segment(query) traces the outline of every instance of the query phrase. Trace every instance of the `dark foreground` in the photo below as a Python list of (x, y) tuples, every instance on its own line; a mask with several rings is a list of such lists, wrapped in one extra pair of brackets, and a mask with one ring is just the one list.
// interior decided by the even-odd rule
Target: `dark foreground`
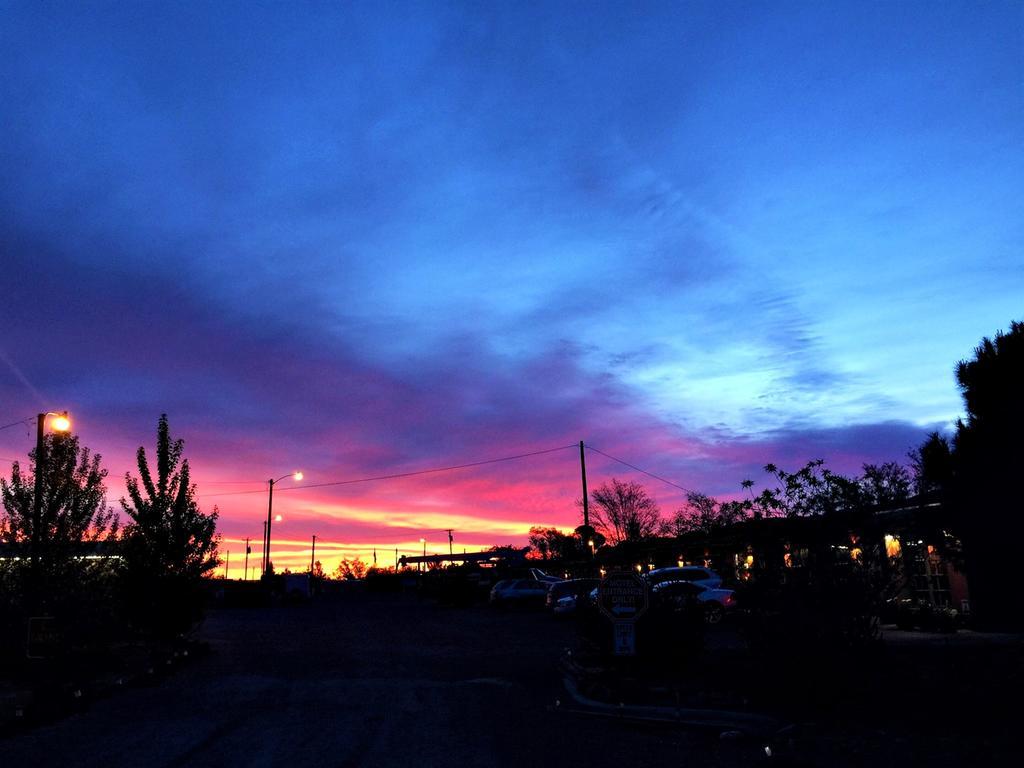
[[(565, 698), (556, 666), (562, 650), (573, 644), (573, 625), (539, 613), (443, 608), (405, 596), (355, 596), (290, 608), (217, 611), (211, 614), (201, 632), (212, 652), (180, 669), (157, 686), (125, 690), (93, 703), (87, 711), (0, 742), (3, 766), (222, 766), (227, 765), (392, 766), (638, 766), (787, 764), (820, 765), (964, 765), (981, 763), (994, 746), (984, 733), (974, 738), (902, 732), (898, 724), (845, 727), (834, 722), (819, 724), (802, 735), (793, 754), (768, 758), (759, 743), (726, 737), (718, 730), (698, 730), (564, 713), (550, 706)], [(709, 642), (728, 642), (727, 630)], [(837, 682), (837, 693), (856, 680)]]

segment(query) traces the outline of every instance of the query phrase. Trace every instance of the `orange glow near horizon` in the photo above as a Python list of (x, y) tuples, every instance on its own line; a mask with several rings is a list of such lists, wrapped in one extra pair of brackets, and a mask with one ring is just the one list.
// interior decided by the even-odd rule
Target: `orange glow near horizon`
[[(363, 540), (333, 541), (317, 536), (314, 560), (320, 562), (325, 573), (332, 574), (342, 559), (360, 559), (369, 566), (374, 565), (374, 550), (377, 556), (377, 566), (381, 568), (395, 567), (397, 558), (404, 556), (420, 556), (423, 552), (422, 538), (408, 534), (405, 538), (386, 541)], [(313, 552), (311, 539), (279, 538), (273, 540), (272, 562), (276, 571), (280, 572), (287, 568), (294, 572), (304, 572), (308, 570)], [(241, 565), (240, 557), (244, 557), (245, 537), (226, 536), (221, 539), (219, 552), (222, 563), (217, 574), (223, 574), (223, 563), (229, 551), (231, 554), (231, 578), (240, 578), (236, 564)], [(449, 552), (446, 535), (442, 534), (434, 543), (427, 539), (427, 555), (443, 555)], [(468, 543), (453, 548), (456, 554), (485, 550), (492, 544)], [(497, 542), (525, 546), (528, 528), (521, 529), (519, 542)], [(260, 563), (251, 553), (248, 560), (250, 568)], [(254, 542), (250, 539), (251, 548)]]

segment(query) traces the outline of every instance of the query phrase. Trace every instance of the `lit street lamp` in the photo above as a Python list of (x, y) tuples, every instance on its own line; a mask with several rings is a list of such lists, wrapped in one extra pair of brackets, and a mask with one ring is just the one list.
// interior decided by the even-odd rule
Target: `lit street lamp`
[(37, 414), (37, 437), (35, 467), (35, 480), (31, 542), (31, 559), (33, 568), (37, 568), (39, 555), (41, 519), (41, 506), (43, 490), (43, 478), (46, 467), (46, 450), (44, 434), (45, 421), (47, 416), (53, 416), (50, 427), (56, 432), (66, 432), (70, 430), (70, 423), (67, 411), (59, 413), (51, 412)]
[(295, 481), (301, 481), (303, 478), (303, 474), (300, 470), (295, 472), (283, 475), (279, 478), (269, 480), (268, 515), (267, 515), (264, 551), (263, 574), (266, 575), (270, 566), (270, 554), (272, 521), (281, 521), (281, 516), (273, 517), (272, 509), (273, 491), (275, 483), (288, 477), (292, 477)]

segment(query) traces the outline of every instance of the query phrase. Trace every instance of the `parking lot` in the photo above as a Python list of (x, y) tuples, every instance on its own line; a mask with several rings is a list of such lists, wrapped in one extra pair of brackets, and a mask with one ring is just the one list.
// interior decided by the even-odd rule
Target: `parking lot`
[[(200, 632), (211, 653), (182, 667), (158, 686), (124, 690), (95, 702), (82, 713), (14, 737), (3, 743), (4, 766), (203, 766), (296, 764), (318, 766), (404, 765), (415, 766), (595, 766), (746, 765), (766, 758), (758, 745), (721, 735), (720, 730), (701, 730), (568, 713), (552, 706), (566, 698), (556, 666), (561, 652), (575, 642), (573, 624), (536, 611), (499, 611), (485, 607), (446, 608), (410, 595), (369, 595), (354, 593), (298, 606), (213, 611)], [(830, 731), (800, 746), (807, 765), (857, 765), (869, 754), (876, 765), (915, 764), (914, 754), (937, 764), (958, 764), (970, 751), (956, 744), (902, 742), (872, 733), (870, 738)], [(729, 642), (728, 628), (710, 642)]]
[(620, 727), (604, 720), (560, 715), (548, 709), (561, 694), (555, 667), (561, 649), (572, 642), (572, 626), (535, 612), (442, 608), (407, 595), (347, 597), (294, 607), (214, 611), (201, 630), (212, 651), (155, 687), (127, 690), (94, 703), (88, 711), (8, 740), (4, 745), (4, 766), (54, 765), (81, 766), (303, 765), (326, 766), (401, 765), (420, 766), (623, 765), (663, 765), (677, 763), (681, 755), (699, 755), (707, 764), (734, 764), (714, 735)]

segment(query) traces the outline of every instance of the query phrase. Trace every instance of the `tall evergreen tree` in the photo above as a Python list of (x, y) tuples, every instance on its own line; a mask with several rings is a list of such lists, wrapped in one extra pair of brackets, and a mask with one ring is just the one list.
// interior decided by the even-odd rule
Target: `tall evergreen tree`
[(182, 632), (201, 615), (201, 579), (218, 566), (216, 524), (219, 511), (206, 514), (201, 511), (195, 498), (196, 488), (191, 482), (188, 460), (182, 458), (184, 442), (171, 439), (166, 413), (158, 421), (156, 453), (156, 477), (152, 474), (145, 447), (140, 447), (137, 452), (139, 479), (126, 474), (127, 499), (121, 498), (121, 505), (130, 521), (125, 527), (125, 567), (126, 584), (136, 619), (147, 629), (163, 633)]
[(920, 446), (908, 453), (912, 468), (915, 492), (921, 495), (942, 494), (950, 490), (953, 476), (953, 467), (952, 450), (948, 440), (937, 432), (932, 432)]
[(1020, 626), (1024, 621), (1020, 608), (1017, 567), (1011, 552), (1005, 549), (1007, 542), (1018, 543), (1024, 531), (1024, 503), (1021, 496), (1019, 477), (1024, 458), (1024, 323), (1013, 322), (1008, 333), (998, 332), (992, 340), (985, 338), (975, 350), (973, 359), (959, 362), (956, 369), (957, 382), (963, 398), (967, 419), (958, 421), (953, 454), (953, 495), (962, 527), (973, 611), (982, 622)]

